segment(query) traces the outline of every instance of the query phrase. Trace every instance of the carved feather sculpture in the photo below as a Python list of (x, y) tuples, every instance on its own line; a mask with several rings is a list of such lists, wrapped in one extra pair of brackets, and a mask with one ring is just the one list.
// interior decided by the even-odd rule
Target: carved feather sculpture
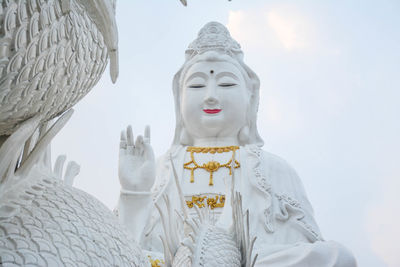
[(231, 227), (225, 228), (218, 225), (218, 221), (215, 217), (213, 212), (207, 208), (201, 210), (196, 206), (197, 217), (189, 217), (176, 171), (173, 163), (171, 159), (171, 163), (177, 189), (181, 204), (182, 212), (177, 211), (173, 212), (170, 200), (167, 196), (164, 196), (164, 206), (156, 205), (160, 215), (165, 235), (160, 237), (164, 247), (164, 257), (166, 266), (181, 267), (195, 267), (202, 266), (217, 267), (221, 266), (242, 267), (253, 267), (257, 258), (257, 254), (253, 259), (252, 252), (256, 238), (251, 238), (249, 232), (249, 217), (248, 212), (243, 214), (241, 194), (234, 191), (234, 173), (232, 176), (232, 181), (230, 191), (230, 207), (232, 223)]
[[(100, 78), (110, 56), (111, 60), (110, 70), (113, 82), (118, 77), (117, 36), (113, 0), (2, 0), (0, 7), (0, 266), (148, 266), (149, 262), (140, 249), (114, 215), (100, 202), (90, 195), (71, 186), (74, 178), (79, 173), (79, 165), (73, 162), (69, 163), (63, 176), (64, 157), (60, 157), (52, 170), (49, 149), (50, 142), (72, 115), (71, 107), (87, 94)], [(49, 120), (60, 115), (54, 122)]]
[(42, 121), (46, 121), (59, 115), (71, 107), (87, 94), (100, 78), (107, 64), (108, 58), (111, 52), (113, 63), (111, 69), (113, 82), (118, 75), (117, 44), (117, 34), (111, 1), (43, 0), (5, 0), (0, 3), (0, 129), (0, 136), (9, 135), (14, 132), (20, 123), (40, 113), (43, 115)]

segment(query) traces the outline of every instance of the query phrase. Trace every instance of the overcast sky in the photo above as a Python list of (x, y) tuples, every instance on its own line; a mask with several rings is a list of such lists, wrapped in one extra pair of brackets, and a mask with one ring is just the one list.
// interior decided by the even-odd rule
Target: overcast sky
[(292, 1), (278, 0), (260, 1), (188, 0), (188, 7), (183, 7), (178, 0), (118, 0), (116, 13), (119, 32), (120, 75), (116, 84), (112, 84), (107, 69), (100, 81), (88, 95), (75, 106), (75, 114), (53, 142), (53, 163), (57, 155), (64, 154), (81, 165), (81, 172), (75, 181), (75, 186), (94, 195), (111, 209), (116, 205), (120, 188), (117, 173), (119, 134), (124, 127), (131, 123), (136, 135), (142, 133), (146, 123), (151, 126), (152, 144), (157, 155), (164, 153), (171, 145), (175, 121), (171, 86), (173, 76), (184, 61), (184, 50), (205, 23), (215, 20), (227, 25), (233, 37), (240, 43), (245, 54), (245, 62), (258, 74), (261, 81), (261, 93), (258, 126), (265, 143), (264, 149), (285, 158), (299, 173), (315, 211), (315, 216), (325, 239), (338, 241), (353, 251), (360, 266), (400, 266), (400, 193), (400, 156), (400, 1)]

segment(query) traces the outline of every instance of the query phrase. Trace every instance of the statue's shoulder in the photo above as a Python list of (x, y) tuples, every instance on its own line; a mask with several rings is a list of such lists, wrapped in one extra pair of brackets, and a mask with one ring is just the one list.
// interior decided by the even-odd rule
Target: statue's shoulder
[(278, 175), (292, 176), (293, 175), (297, 176), (297, 175), (293, 167), (286, 160), (279, 156), (270, 152), (264, 150), (260, 150), (262, 151), (262, 162), (266, 171), (267, 170), (269, 172), (273, 172)]
[(280, 167), (281, 168), (292, 168), (286, 160), (279, 156), (270, 152), (263, 150), (262, 151), (263, 158), (266, 163), (267, 164)]
[(296, 223), (298, 225), (303, 229), (309, 240), (322, 240), (322, 238), (318, 228), (313, 218), (313, 209), (306, 195), (303, 184), (294, 168), (284, 159), (276, 155), (266, 151), (262, 151), (263, 159), (263, 164), (265, 167), (267, 179), (270, 183), (271, 187), (271, 191), (276, 204), (277, 209), (275, 210), (276, 216), (286, 221), (291, 216), (298, 216)]
[(295, 188), (303, 188), (302, 183), (297, 173), (293, 167), (286, 160), (279, 156), (269, 152), (262, 150), (262, 164), (268, 178), (268, 179), (276, 191), (292, 191), (290, 190), (299, 191)]
[(268, 152), (257, 146), (253, 145), (248, 145), (240, 156), (246, 158), (246, 170), (259, 189), (265, 192), (271, 192), (272, 189), (275, 192), (289, 192), (294, 191), (297, 186), (301, 183), (295, 171), (287, 161), (280, 157), (272, 153)]

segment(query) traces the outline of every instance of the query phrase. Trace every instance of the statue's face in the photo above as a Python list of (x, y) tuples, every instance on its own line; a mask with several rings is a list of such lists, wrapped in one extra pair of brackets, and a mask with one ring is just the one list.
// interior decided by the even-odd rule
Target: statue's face
[(226, 61), (200, 61), (189, 68), (183, 80), (181, 99), (181, 110), (184, 124), (186, 129), (192, 137), (197, 138), (232, 137), (237, 137), (238, 132), (246, 123), (246, 118), (247, 108), (249, 101), (249, 95), (243, 75), (235, 65)]

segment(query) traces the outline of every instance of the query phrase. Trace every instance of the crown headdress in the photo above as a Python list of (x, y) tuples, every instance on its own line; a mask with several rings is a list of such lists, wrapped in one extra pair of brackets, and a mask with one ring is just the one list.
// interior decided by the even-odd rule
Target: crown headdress
[(231, 56), (238, 56), (241, 58), (243, 55), (240, 45), (231, 36), (228, 30), (225, 26), (220, 23), (216, 22), (209, 22), (199, 31), (198, 36), (189, 46), (185, 52), (186, 60), (188, 60), (199, 54), (209, 51), (216, 51), (221, 52), (227, 54)]

